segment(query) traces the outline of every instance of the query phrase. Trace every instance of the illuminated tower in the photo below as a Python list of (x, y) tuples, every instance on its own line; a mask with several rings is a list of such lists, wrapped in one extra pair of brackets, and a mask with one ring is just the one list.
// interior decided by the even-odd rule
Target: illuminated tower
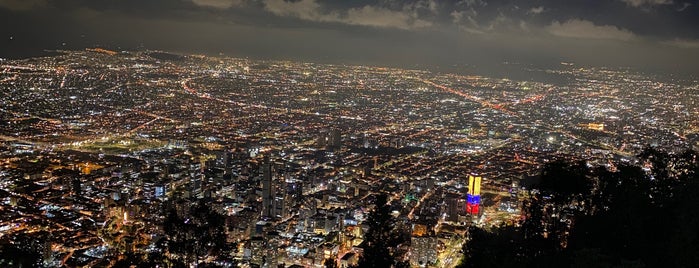
[(468, 214), (477, 215), (479, 211), (480, 197), (480, 188), (482, 177), (478, 176), (469, 175), (469, 184), (467, 197), (467, 201), (466, 210)]

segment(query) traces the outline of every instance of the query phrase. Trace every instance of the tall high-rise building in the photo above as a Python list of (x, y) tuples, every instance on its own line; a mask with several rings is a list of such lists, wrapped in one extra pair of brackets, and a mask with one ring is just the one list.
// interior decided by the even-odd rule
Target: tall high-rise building
[(463, 208), (467, 205), (463, 195), (452, 193), (446, 192), (443, 197), (444, 203), (444, 209), (443, 213), (446, 215), (445, 220), (455, 222), (459, 221), (460, 216), (464, 216), (465, 214)]
[(342, 134), (340, 130), (336, 128), (331, 128), (333, 129), (325, 130), (320, 133), (316, 142), (318, 147), (323, 148), (328, 151), (340, 151), (342, 144)]
[(78, 196), (82, 194), (82, 189), (81, 182), (80, 178), (75, 177), (77, 178), (71, 178), (71, 189), (72, 193), (76, 196)]
[(265, 251), (266, 245), (264, 238), (260, 236), (254, 236), (249, 242), (250, 258), (250, 262), (258, 266), (256, 267), (261, 267), (266, 261)]
[(274, 217), (274, 208), (273, 204), (274, 200), (274, 195), (272, 181), (272, 166), (268, 157), (265, 156), (261, 167), (262, 183), (262, 200), (263, 205), (261, 213), (261, 216), (266, 217)]
[(232, 172), (232, 168), (233, 156), (231, 151), (229, 150), (224, 150), (222, 158), (222, 162), (224, 171), (224, 175), (230, 175)]
[(437, 249), (438, 245), (438, 238), (434, 236), (428, 235), (422, 236), (411, 236), (410, 253), (410, 263), (412, 267), (425, 267), (433, 265), (437, 261), (438, 253)]
[(466, 211), (472, 215), (476, 215), (479, 213), (480, 195), (480, 187), (482, 179), (480, 176), (469, 175), (469, 185), (468, 189), (467, 200)]
[(417, 224), (413, 224), (413, 229), (411, 237), (410, 252), (410, 261), (411, 267), (426, 267), (433, 264), (437, 261), (438, 251), (437, 253), (438, 239), (431, 230), (428, 230), (428, 226), (424, 224)]
[(330, 131), (329, 136), (329, 144), (332, 148), (334, 150), (338, 150), (341, 148), (342, 142), (342, 137), (341, 132), (338, 128), (334, 128)]

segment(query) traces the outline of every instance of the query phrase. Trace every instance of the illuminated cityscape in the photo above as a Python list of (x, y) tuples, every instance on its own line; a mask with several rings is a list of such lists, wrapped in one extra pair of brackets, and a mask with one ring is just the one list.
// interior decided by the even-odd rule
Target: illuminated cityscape
[[(147, 251), (165, 235), (162, 223), (170, 207), (187, 216), (185, 204), (205, 199), (214, 211), (225, 217), (225, 239), (233, 248), (222, 258), (252, 265), (295, 264), (305, 266), (322, 266), (326, 258), (351, 264), (358, 254), (373, 195), (387, 193), (394, 216), (411, 236), (411, 263), (427, 262), (445, 267), (456, 265), (467, 225), (494, 226), (519, 219), (521, 196), (527, 189), (522, 182), (536, 176), (542, 165), (555, 159), (582, 160), (592, 165), (608, 165), (614, 161), (636, 161), (634, 157), (647, 144), (670, 150), (697, 148), (699, 124), (695, 81), (661, 81), (625, 70), (586, 68), (562, 65), (559, 69), (543, 70), (568, 78), (567, 85), (366, 66), (347, 66), (180, 55), (158, 52), (84, 51), (61, 51), (59, 56), (2, 62), (2, 148), (2, 240), (21, 241), (30, 237), (42, 242), (44, 262), (50, 266), (104, 266), (121, 253)], [(615, 94), (622, 89), (634, 94)], [(656, 94), (666, 95), (661, 102)]]
[(422, 0), (391, 1), (253, 0), (197, 0), (108, 3), (104, 1), (0, 0), (0, 35), (0, 267), (620, 267), (695, 267), (699, 260), (699, 199), (699, 40), (699, 5), (679, 0), (610, 0), (593, 3), (550, 1), (511, 3)]

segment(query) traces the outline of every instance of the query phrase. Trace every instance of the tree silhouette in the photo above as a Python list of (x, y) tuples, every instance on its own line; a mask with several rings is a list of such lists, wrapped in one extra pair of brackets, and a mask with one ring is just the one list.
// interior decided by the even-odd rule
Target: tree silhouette
[(574, 200), (578, 200), (586, 194), (590, 192), (591, 188), (591, 182), (587, 177), (589, 170), (584, 162), (580, 161), (575, 163), (569, 163), (561, 161), (556, 161), (545, 166), (542, 172), (540, 185), (538, 186), (540, 190), (553, 195), (553, 200), (558, 203), (568, 203)]
[(366, 223), (369, 228), (364, 237), (363, 248), (364, 252), (360, 258), (357, 267), (393, 267), (405, 265), (403, 261), (398, 258), (403, 256), (397, 256), (396, 247), (400, 244), (404, 242), (404, 238), (395, 226), (394, 219), (390, 214), (391, 210), (385, 194), (379, 194), (375, 200), (375, 210), (370, 214)]
[[(640, 166), (617, 163), (615, 171), (611, 171), (601, 167), (591, 170), (581, 163), (567, 165), (563, 162), (555, 162), (543, 169), (541, 188), (544, 196), (534, 194), (523, 206), (524, 220), (519, 227), (508, 226), (494, 229), (490, 232), (476, 228), (470, 229), (470, 241), (464, 246), (465, 258), (461, 267), (695, 267), (699, 260), (699, 214), (696, 209), (699, 204), (699, 156), (693, 151), (672, 154), (647, 147), (638, 157), (640, 161)], [(552, 240), (552, 234), (559, 234), (562, 230), (571, 234)], [(577, 210), (568, 209), (578, 202), (583, 201), (587, 204), (578, 206)], [(543, 197), (548, 195), (554, 196), (549, 202)], [(560, 224), (567, 214), (569, 222)]]
[(198, 262), (200, 258), (208, 256), (219, 256), (221, 252), (225, 250), (227, 245), (225, 238), (224, 226), (225, 220), (223, 216), (212, 210), (204, 201), (200, 201), (189, 206), (181, 203), (180, 205), (187, 206), (183, 215), (179, 215), (175, 209), (170, 209), (164, 222), (164, 230), (167, 238), (166, 247), (168, 251), (176, 256), (183, 256), (186, 264), (192, 261)]
[(619, 165), (617, 172), (599, 172), (600, 187), (596, 199), (604, 209), (592, 215), (578, 218), (570, 240), (571, 247), (597, 249), (602, 253), (610, 256), (614, 265), (629, 264), (640, 264), (652, 267), (691, 267), (697, 263), (696, 252), (699, 252), (697, 230), (699, 230), (699, 215), (696, 211), (696, 207), (699, 203), (699, 179), (696, 171), (699, 166), (695, 152), (687, 151), (680, 154), (672, 154), (652, 149), (645, 149), (639, 157), (645, 168), (647, 163), (651, 163), (650, 170), (644, 171), (638, 166)]
[(337, 268), (337, 264), (335, 260), (331, 258), (324, 260), (324, 267), (327, 268)]
[(483, 267), (521, 267), (523, 263), (527, 263), (524, 246), (524, 237), (520, 232), (522, 230), (512, 227), (503, 227), (490, 232), (476, 227), (469, 229), (470, 241), (467, 247), (464, 247), (464, 259), (459, 266), (460, 268)]
[(26, 267), (39, 267), (41, 257), (39, 253), (29, 247), (30, 243), (23, 245), (27, 247), (14, 245), (7, 243), (2, 243), (0, 246), (0, 267), (15, 267), (19, 268)]

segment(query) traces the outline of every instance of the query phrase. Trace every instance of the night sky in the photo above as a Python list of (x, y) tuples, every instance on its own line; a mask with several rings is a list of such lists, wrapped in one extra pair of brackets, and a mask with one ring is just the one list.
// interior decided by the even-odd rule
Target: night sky
[(564, 61), (596, 66), (625, 66), (673, 72), (692, 72), (699, 69), (699, 1), (671, 0), (592, 0), (490, 1), (474, 0), (452, 1), (420, 0), (416, 1), (264, 0), (0, 0), (0, 57), (14, 58), (33, 55), (45, 49), (78, 49), (97, 46), (114, 49), (153, 49), (187, 53), (199, 53), (261, 59), (285, 59), (336, 63), (411, 66), (481, 66), (505, 62), (545, 65)]

